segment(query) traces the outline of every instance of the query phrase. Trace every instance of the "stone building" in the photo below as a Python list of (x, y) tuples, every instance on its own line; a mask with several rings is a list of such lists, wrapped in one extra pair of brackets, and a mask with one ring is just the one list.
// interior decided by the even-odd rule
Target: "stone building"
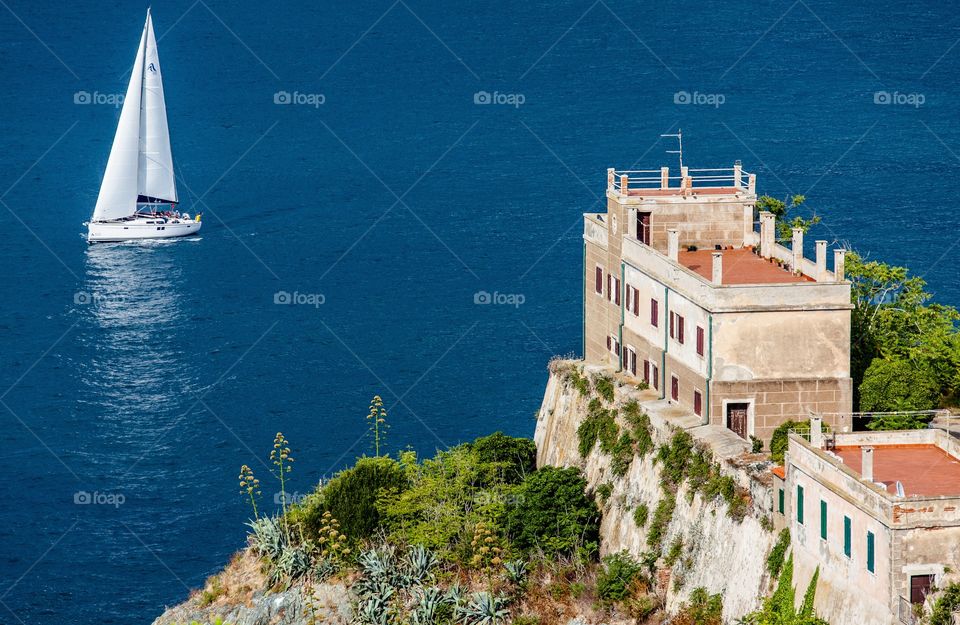
[(652, 171), (607, 171), (607, 212), (584, 214), (584, 356), (587, 362), (612, 365), (658, 390), (661, 396), (699, 415), (703, 422), (726, 426), (745, 439), (754, 436), (767, 441), (775, 427), (788, 419), (805, 420), (810, 410), (826, 414), (850, 412), (852, 401), (850, 366), (850, 284), (843, 279), (843, 250), (834, 250), (834, 271), (827, 270), (827, 241), (816, 241), (814, 261), (803, 256), (803, 232), (795, 229), (790, 249), (777, 243), (775, 217), (767, 212), (760, 213), (760, 232), (755, 231), (756, 176), (743, 171), (738, 162), (732, 169), (682, 169), (679, 176), (671, 176), (669, 168)]
[(851, 622), (852, 615), (861, 624), (914, 623), (914, 606), (923, 604), (931, 590), (944, 585), (947, 576), (960, 570), (960, 443), (943, 430), (932, 429), (894, 432), (865, 432), (821, 434), (819, 420), (814, 418), (809, 439), (791, 433), (782, 481), (775, 480), (775, 522), (790, 528), (797, 580), (809, 580), (819, 566), (820, 588), (830, 591), (818, 593), (818, 613), (831, 622)]

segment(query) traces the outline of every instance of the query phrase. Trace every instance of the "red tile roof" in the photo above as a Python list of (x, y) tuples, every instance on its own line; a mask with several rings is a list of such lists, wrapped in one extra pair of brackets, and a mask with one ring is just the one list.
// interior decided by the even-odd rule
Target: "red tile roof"
[[(886, 483), (888, 492), (895, 493), (895, 483), (900, 480), (907, 496), (960, 496), (960, 459), (954, 457), (935, 445), (875, 445), (874, 450), (874, 481)], [(859, 446), (839, 447), (833, 451), (843, 459), (844, 464), (859, 474), (861, 470), (862, 452)]]
[[(722, 250), (723, 273), (722, 284), (765, 284), (814, 282), (812, 278), (804, 275), (798, 276), (755, 254), (750, 247)], [(679, 263), (709, 280), (712, 279), (712, 255), (715, 250), (706, 249), (694, 251), (680, 251), (678, 257)]]

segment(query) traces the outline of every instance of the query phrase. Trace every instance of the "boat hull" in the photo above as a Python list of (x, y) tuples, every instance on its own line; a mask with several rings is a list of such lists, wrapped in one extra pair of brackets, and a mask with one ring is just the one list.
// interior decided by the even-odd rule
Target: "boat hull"
[(92, 222), (88, 224), (88, 235), (87, 239), (89, 243), (106, 242), (117, 242), (131, 240), (173, 238), (193, 235), (200, 231), (202, 223), (198, 221), (186, 220), (168, 220), (164, 222), (160, 220), (138, 220), (107, 222)]

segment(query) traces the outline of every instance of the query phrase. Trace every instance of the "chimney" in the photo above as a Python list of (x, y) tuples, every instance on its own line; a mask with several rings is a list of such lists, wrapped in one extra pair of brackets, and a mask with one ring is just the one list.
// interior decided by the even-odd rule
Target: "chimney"
[(717, 286), (722, 285), (722, 252), (717, 251), (712, 253), (712, 283)]
[(823, 240), (816, 240), (816, 274), (815, 278), (818, 282), (823, 281), (826, 277), (826, 263), (827, 241)]
[(661, 189), (667, 189), (669, 186), (669, 167), (661, 167)]
[(792, 249), (793, 259), (792, 264), (794, 273), (798, 274), (802, 273), (803, 247), (803, 238), (804, 232), (802, 228), (792, 228)]
[(835, 279), (838, 283), (844, 281), (844, 276), (845, 268), (844, 266), (846, 249), (834, 249), (834, 269)]
[(679, 229), (667, 229), (668, 241), (668, 256), (673, 262), (678, 262), (679, 244)]
[(811, 416), (810, 421), (810, 442), (813, 447), (822, 450), (823, 446), (822, 417), (818, 416)]
[(760, 237), (760, 248), (761, 256), (769, 259), (772, 255), (772, 249), (775, 236), (775, 215), (768, 211), (760, 211), (760, 224), (761, 228)]
[(874, 482), (873, 465), (873, 455), (874, 447), (864, 446), (861, 449), (862, 456), (861, 467), (861, 471), (862, 479), (870, 482)]

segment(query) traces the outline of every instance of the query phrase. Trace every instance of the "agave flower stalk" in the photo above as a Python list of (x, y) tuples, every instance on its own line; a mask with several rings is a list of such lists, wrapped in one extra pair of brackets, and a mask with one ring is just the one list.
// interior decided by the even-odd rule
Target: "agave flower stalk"
[(243, 465), (240, 470), (239, 480), (240, 492), (248, 497), (253, 510), (255, 521), (259, 519), (256, 498), (261, 495), (259, 480), (255, 478), (253, 471), (248, 465)]

